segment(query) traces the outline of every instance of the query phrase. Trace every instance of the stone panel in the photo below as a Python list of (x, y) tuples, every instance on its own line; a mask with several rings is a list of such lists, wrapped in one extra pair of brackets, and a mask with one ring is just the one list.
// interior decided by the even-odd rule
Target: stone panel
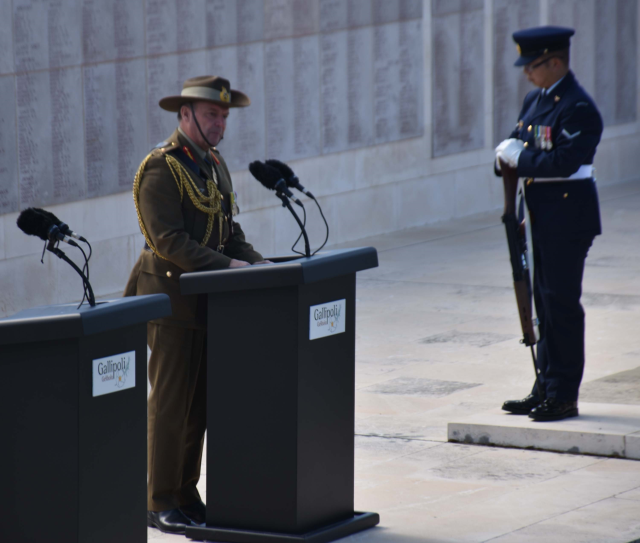
[(264, 38), (264, 9), (256, 9), (256, 0), (236, 0), (237, 18), (237, 37), (238, 43), (243, 43), (261, 40)]
[(398, 21), (400, 17), (400, 0), (373, 0), (373, 16), (375, 24), (381, 24)]
[(347, 74), (348, 70), (347, 31), (340, 31), (322, 35), (320, 44), (321, 84), (322, 118), (322, 132), (323, 152), (325, 153), (347, 149), (348, 123), (348, 83)]
[(72, 201), (84, 198), (86, 194), (86, 186), (84, 182), (84, 156), (82, 109), (77, 105), (82, 103), (82, 83), (81, 68), (46, 71), (17, 75), (17, 120), (20, 178), (20, 208)]
[(596, 41), (595, 72), (598, 76), (595, 83), (595, 99), (606, 126), (615, 123), (617, 74), (617, 40), (615, 35), (617, 18), (617, 0), (604, 3), (597, 1), (595, 5), (599, 31)]
[(144, 4), (137, 2), (127, 2), (123, 0), (84, 0), (82, 8), (82, 22), (83, 62), (88, 63), (102, 62), (135, 57), (144, 55), (144, 34), (141, 30), (144, 25)]
[(348, 111), (347, 144), (348, 148), (361, 147), (371, 145), (374, 139), (373, 98), (373, 37), (374, 29), (370, 27), (350, 29), (347, 34), (347, 95)]
[(264, 33), (264, 11), (262, 2), (254, 0), (208, 0), (206, 6), (207, 34), (207, 46), (212, 47), (257, 41), (263, 39)]
[(321, 32), (330, 32), (347, 28), (349, 20), (349, 15), (353, 5), (359, 6), (364, 3), (355, 0), (351, 0), (347, 2), (343, 0), (320, 0), (319, 10), (320, 28)]
[(275, 41), (265, 44), (265, 94), (267, 145), (267, 156), (283, 160), (290, 160), (320, 154), (319, 70), (319, 48), (317, 36), (307, 37)]
[(301, 36), (318, 33), (320, 21), (319, 14), (319, 7), (318, 0), (293, 0), (293, 36)]
[(432, 34), (433, 114), (433, 156), (437, 157), (482, 148), (484, 144), (484, 23), (483, 2), (469, 0), (451, 1), (436, 0), (432, 4)]
[(294, 126), (295, 134), (293, 158), (302, 158), (320, 154), (320, 110), (319, 81), (319, 40), (318, 36), (293, 39), (293, 65), (295, 77), (293, 86), (294, 90), (293, 102), (294, 106)]
[(539, 2), (521, 2), (517, 0), (495, 0), (493, 8), (493, 44), (494, 64), (493, 73), (494, 83), (493, 106), (493, 144), (496, 145), (508, 136), (514, 127), (525, 95), (533, 88), (520, 69), (514, 67), (514, 63), (518, 56), (516, 47), (511, 35), (517, 30), (538, 25), (539, 18)]
[(635, 122), (637, 117), (637, 73), (638, 13), (638, 3), (634, 0), (618, 0), (616, 27), (617, 70), (616, 77), (616, 108), (614, 114), (615, 124)]
[(605, 126), (634, 122), (637, 115), (637, 24), (637, 2), (628, 0), (617, 0), (609, 2), (595, 2), (595, 19), (597, 23), (595, 62), (594, 72), (598, 75), (595, 82), (594, 96), (604, 120)]
[(293, 40), (289, 39), (265, 43), (265, 104), (267, 156), (271, 158), (277, 158), (281, 160), (287, 160), (293, 156), (294, 138), (293, 102), (293, 98), (285, 98), (284, 89), (291, 89), (294, 81), (293, 58)]
[(293, 13), (292, 8), (293, 4), (293, 0), (264, 0), (264, 36), (267, 40), (287, 38), (293, 36)]
[(373, 120), (371, 114), (373, 109), (372, 72), (372, 49), (373, 29), (370, 27), (344, 31), (323, 35), (321, 39), (321, 89), (323, 152), (328, 153), (368, 145), (373, 141)]
[(207, 42), (206, 24), (207, 22), (205, 0), (146, 0), (146, 38), (147, 54), (162, 54), (193, 50), (205, 47)]
[(206, 7), (207, 35), (207, 47), (216, 47), (238, 43), (238, 35), (237, 5), (235, 0), (208, 0)]
[(87, 194), (90, 198), (130, 190), (139, 164), (148, 151), (146, 125), (144, 59), (101, 64), (84, 68), (85, 138)]
[(400, 8), (399, 15), (401, 20), (418, 19), (422, 19), (423, 13), (423, 5), (422, 0), (400, 0)]
[(350, 28), (372, 25), (374, 23), (373, 8), (373, 4), (370, 2), (363, 2), (360, 0), (347, 0), (347, 26)]
[(38, 70), (76, 65), (81, 63), (82, 56), (81, 34), (82, 30), (82, 12), (80, 0), (59, 1), (35, 0), (13, 0), (14, 48), (16, 71)]
[(386, 25), (374, 26), (374, 39), (373, 48), (374, 62), (374, 77), (373, 81), (374, 97), (374, 111), (375, 143), (383, 143), (400, 138), (400, 103), (399, 96), (400, 70), (399, 45), (401, 37), (399, 23)]
[[(4, 51), (0, 58), (0, 74), (12, 73), (15, 71), (14, 60), (14, 47), (13, 30), (12, 26), (13, 18), (6, 15), (0, 19), (0, 51)], [(11, 13), (12, 0), (0, 0), (0, 13), (7, 14)]]
[(0, 80), (0, 94), (3, 98), (0, 104), (0, 214), (18, 211), (19, 207), (19, 188), (18, 175), (17, 144), (15, 136), (16, 116), (15, 76), (2, 76)]
[(579, 82), (590, 95), (594, 97), (596, 74), (595, 69), (596, 47), (601, 31), (596, 29), (600, 27), (600, 22), (596, 25), (595, 0), (555, 0), (549, 3), (549, 24), (574, 28), (576, 33), (571, 40), (570, 59), (571, 68)]

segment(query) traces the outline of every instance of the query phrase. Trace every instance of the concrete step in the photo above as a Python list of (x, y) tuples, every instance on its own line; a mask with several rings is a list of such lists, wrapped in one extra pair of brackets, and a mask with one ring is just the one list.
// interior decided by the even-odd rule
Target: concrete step
[(534, 422), (526, 416), (509, 414), (499, 409), (483, 412), (461, 420), (448, 423), (448, 441), (453, 442), (573, 453), (615, 457), (640, 460), (640, 405), (632, 405), (593, 403), (579, 403), (580, 416), (559, 421), (549, 422)]

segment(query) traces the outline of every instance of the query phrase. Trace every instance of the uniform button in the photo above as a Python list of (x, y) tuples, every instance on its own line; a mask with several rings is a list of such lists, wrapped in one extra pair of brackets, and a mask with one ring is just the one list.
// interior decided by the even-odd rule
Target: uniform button
[(563, 197), (566, 198), (568, 197), (568, 193), (564, 193)]
[(528, 142), (525, 142), (523, 146), (525, 148), (529, 147), (528, 146)]
[(533, 178), (528, 178), (527, 181), (527, 185), (531, 185), (533, 182)]
[(170, 278), (171, 276), (172, 278), (172, 273), (171, 271), (167, 271), (166, 274), (166, 276)]
[(532, 131), (532, 125), (529, 125), (527, 129), (529, 132)]

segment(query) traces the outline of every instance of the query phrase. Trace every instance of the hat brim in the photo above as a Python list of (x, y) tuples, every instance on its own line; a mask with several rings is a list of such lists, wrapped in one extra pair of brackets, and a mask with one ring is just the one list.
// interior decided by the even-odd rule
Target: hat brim
[(178, 112), (182, 105), (192, 102), (196, 102), (201, 101), (215, 104), (224, 107), (229, 108), (248, 107), (251, 103), (249, 97), (243, 93), (239, 91), (231, 89), (229, 92), (230, 96), (230, 101), (228, 102), (200, 97), (194, 97), (178, 95), (162, 98), (159, 102), (159, 106), (163, 109), (170, 112)]
[(539, 54), (541, 55), (527, 56), (522, 56), (518, 58), (514, 64), (514, 66), (518, 67), (526, 65), (530, 63), (543, 56), (543, 54)]

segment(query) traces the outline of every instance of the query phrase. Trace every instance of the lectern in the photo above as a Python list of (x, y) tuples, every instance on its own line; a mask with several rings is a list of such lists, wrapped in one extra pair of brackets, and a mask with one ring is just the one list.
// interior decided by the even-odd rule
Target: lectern
[(27, 310), (0, 321), (0, 536), (0, 540), (13, 543), (44, 541), (75, 543), (143, 543), (147, 541), (146, 510), (146, 403), (147, 395), (146, 364), (147, 360), (146, 321), (171, 315), (170, 299), (165, 294), (100, 301), (93, 307), (74, 304), (39, 307)]
[(205, 527), (187, 527), (187, 538), (220, 542), (253, 543), (328, 542), (379, 524), (379, 515), (354, 511), (354, 470), (355, 300), (356, 272), (378, 266), (377, 253), (374, 247), (323, 252), (308, 258), (277, 258), (276, 263), (235, 269), (184, 274), (180, 278), (182, 294), (208, 293), (207, 513)]

